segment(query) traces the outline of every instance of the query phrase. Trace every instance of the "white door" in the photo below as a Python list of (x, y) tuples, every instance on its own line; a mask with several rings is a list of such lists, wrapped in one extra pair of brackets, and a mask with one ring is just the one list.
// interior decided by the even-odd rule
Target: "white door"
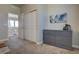
[(37, 11), (33, 11), (33, 12), (26, 13), (24, 17), (24, 23), (25, 23), (24, 25), (25, 29), (24, 27), (25, 32), (24, 30), (25, 35), (25, 39), (36, 42), (37, 36)]

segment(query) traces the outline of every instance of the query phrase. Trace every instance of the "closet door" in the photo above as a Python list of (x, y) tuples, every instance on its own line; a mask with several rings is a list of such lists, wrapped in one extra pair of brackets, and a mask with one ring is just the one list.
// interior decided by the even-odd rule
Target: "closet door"
[(27, 13), (25, 15), (25, 22), (24, 20), (25, 24), (25, 39), (36, 42), (37, 34), (37, 28), (36, 30), (37, 26), (37, 15), (36, 11), (31, 12)]
[(24, 29), (23, 34), (24, 32), (24, 37), (25, 39), (29, 39), (29, 27), (28, 29), (29, 25), (29, 15), (28, 14), (24, 14)]

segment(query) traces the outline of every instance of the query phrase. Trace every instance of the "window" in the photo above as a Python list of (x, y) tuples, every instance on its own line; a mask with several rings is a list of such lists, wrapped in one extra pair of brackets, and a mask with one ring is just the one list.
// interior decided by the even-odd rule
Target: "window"
[(19, 21), (15, 20), (15, 27), (18, 27), (18, 22)]
[(18, 19), (18, 15), (10, 13), (8, 15), (8, 27), (18, 27), (19, 26)]
[(14, 27), (14, 20), (9, 20), (8, 23), (8, 27)]

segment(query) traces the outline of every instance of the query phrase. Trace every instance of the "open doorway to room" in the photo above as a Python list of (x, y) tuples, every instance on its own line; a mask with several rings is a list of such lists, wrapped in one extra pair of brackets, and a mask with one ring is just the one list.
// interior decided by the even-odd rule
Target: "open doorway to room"
[(8, 16), (8, 40), (9, 38), (8, 44), (9, 48), (18, 48), (19, 46), (18, 33), (19, 23), (18, 18), (18, 14), (9, 13)]
[(18, 37), (18, 26), (19, 28), (18, 16), (17, 14), (9, 13), (8, 16), (8, 36), (9, 38), (12, 37), (16, 37), (14, 36)]

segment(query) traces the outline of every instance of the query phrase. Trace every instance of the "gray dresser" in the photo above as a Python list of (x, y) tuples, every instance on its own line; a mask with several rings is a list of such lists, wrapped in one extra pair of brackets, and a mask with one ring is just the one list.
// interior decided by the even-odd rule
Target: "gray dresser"
[(68, 31), (58, 30), (44, 30), (43, 33), (43, 43), (51, 45), (62, 48), (68, 49), (72, 49), (72, 31)]

